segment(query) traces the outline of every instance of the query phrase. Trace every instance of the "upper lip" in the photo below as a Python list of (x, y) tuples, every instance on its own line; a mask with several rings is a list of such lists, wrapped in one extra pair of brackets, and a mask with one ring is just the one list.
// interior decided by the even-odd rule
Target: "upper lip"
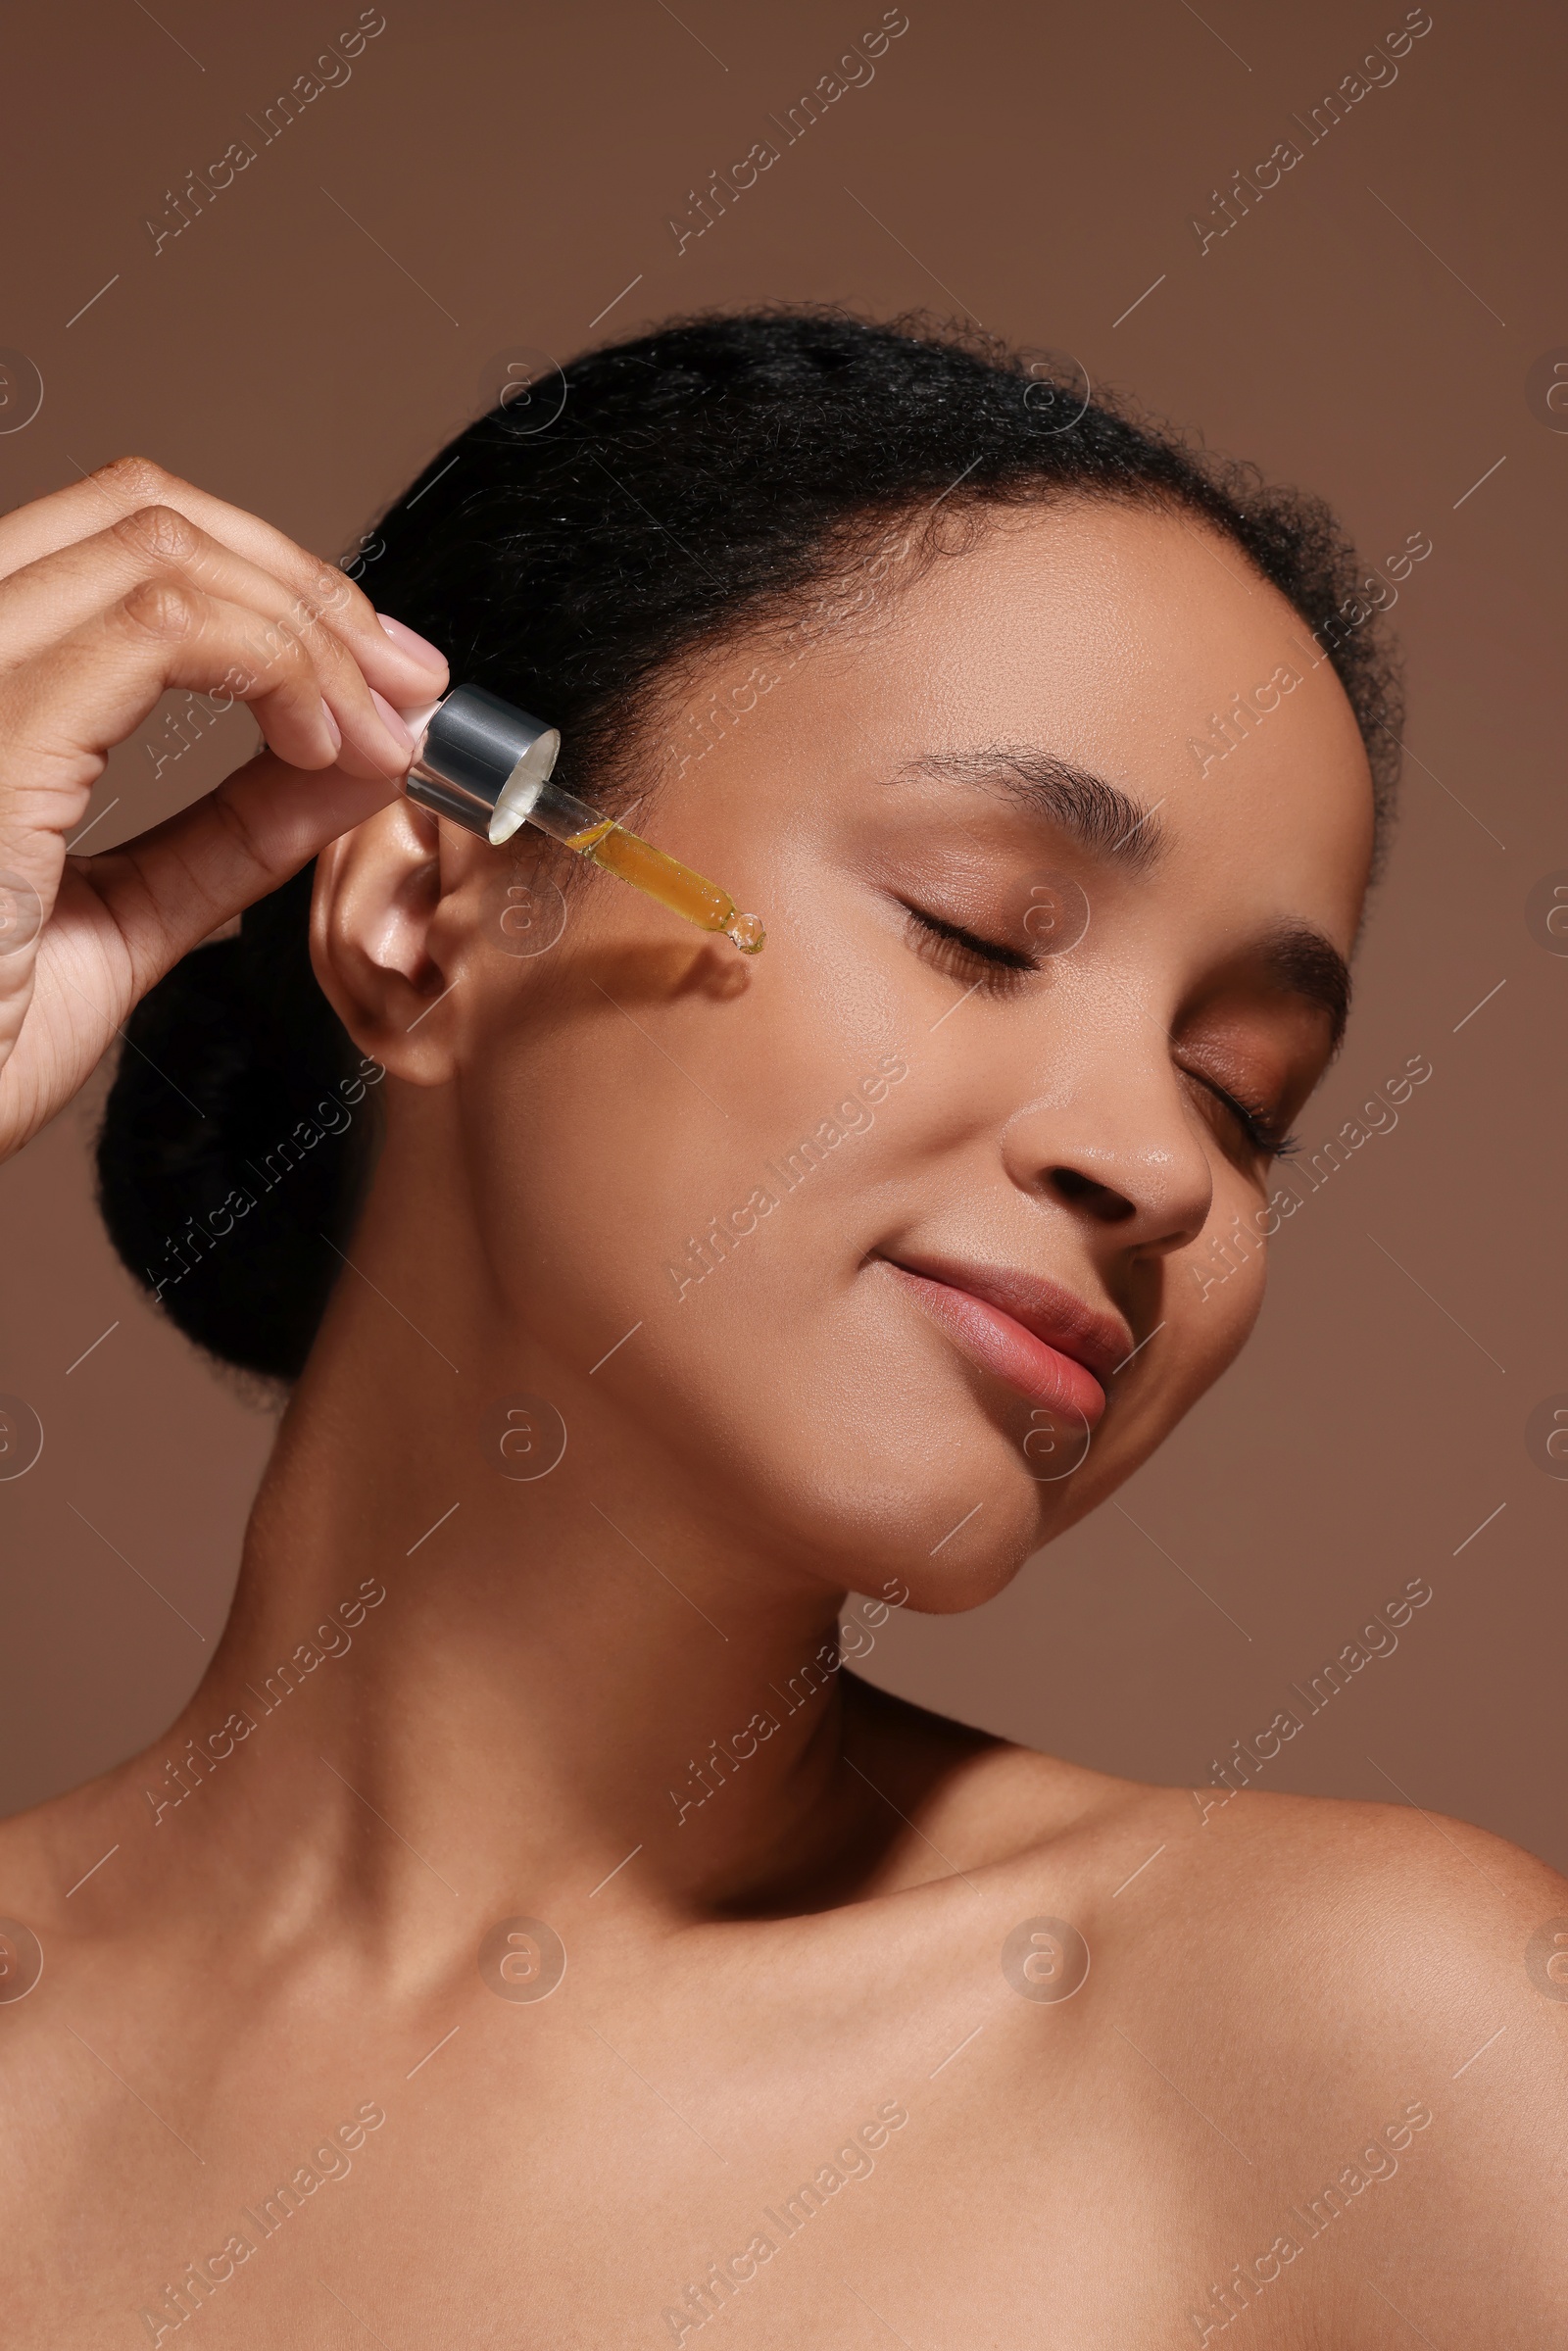
[(1006, 1313), (1046, 1345), (1082, 1364), (1104, 1386), (1135, 1348), (1131, 1328), (1121, 1316), (1091, 1307), (1066, 1289), (1050, 1280), (1012, 1267), (969, 1264), (928, 1255), (892, 1254), (889, 1258), (905, 1270), (969, 1294)]

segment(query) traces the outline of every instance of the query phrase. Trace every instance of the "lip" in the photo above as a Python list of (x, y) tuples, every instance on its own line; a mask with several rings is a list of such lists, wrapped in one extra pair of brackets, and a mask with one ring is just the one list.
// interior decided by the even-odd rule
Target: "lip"
[(1105, 1383), (1135, 1346), (1129, 1327), (1117, 1317), (1092, 1308), (1056, 1284), (1014, 1268), (971, 1265), (929, 1257), (902, 1259), (883, 1258), (903, 1286), (972, 1360), (1040, 1404), (1079, 1416), (1093, 1428), (1106, 1408)]

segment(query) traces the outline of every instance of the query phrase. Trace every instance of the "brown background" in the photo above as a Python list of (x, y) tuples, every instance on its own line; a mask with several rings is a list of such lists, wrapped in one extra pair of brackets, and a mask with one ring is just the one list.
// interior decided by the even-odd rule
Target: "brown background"
[[(1568, 1864), (1560, 1784), (1567, 1493), (1526, 1451), (1528, 1413), (1568, 1384), (1563, 1309), (1561, 1066), (1568, 965), (1526, 926), (1531, 885), (1567, 862), (1552, 688), (1564, 630), (1551, 554), (1568, 448), (1528, 395), (1531, 365), (1565, 342), (1558, 205), (1564, 26), (1548, 8), (1433, 0), (1434, 27), (1233, 232), (1201, 254), (1191, 222), (1238, 167), (1253, 167), (1405, 12), (1360, 0), (1291, 10), (1236, 0), (1140, 0), (1109, 10), (908, 0), (910, 29), (709, 232), (679, 253), (667, 218), (754, 143), (882, 12), (871, 0), (680, 0), (532, 10), (394, 0), (352, 73), (266, 147), (249, 124), (357, 15), (347, 0), (280, 0), (264, 10), (108, 1), (13, 24), (4, 174), (9, 278), (0, 333), (42, 372), (42, 411), (0, 441), (0, 492), (16, 504), (123, 451), (143, 450), (332, 555), (346, 549), (528, 345), (559, 357), (681, 309), (773, 298), (840, 298), (883, 315), (922, 304), (1058, 350), (1226, 450), (1328, 495), (1373, 560), (1424, 530), (1435, 544), (1398, 605), (1412, 694), (1404, 823), (1365, 948), (1348, 1049), (1301, 1128), (1310, 1151), (1411, 1053), (1431, 1056), (1434, 1076), (1283, 1233), (1264, 1326), (1238, 1367), (1124, 1494), (971, 1618), (893, 1621), (869, 1671), (927, 1702), (1103, 1768), (1197, 1783), (1413, 1576), (1430, 1580), (1434, 1600), (1285, 1751), (1264, 1785), (1412, 1800), (1478, 1820)], [(270, 1424), (157, 1320), (114, 1261), (91, 1209), (89, 1145), (108, 1072), (0, 1177), (0, 1383), (42, 1415), (47, 1445), (25, 1479), (1, 1485), (0, 1804), (34, 1801), (132, 1752), (182, 1703), (220, 1625)], [(232, 715), (155, 783), (143, 737), (117, 755), (92, 803), (103, 847), (208, 785), (239, 756), (247, 721)], [(156, 254), (144, 219), (239, 137), (261, 150), (229, 189)]]

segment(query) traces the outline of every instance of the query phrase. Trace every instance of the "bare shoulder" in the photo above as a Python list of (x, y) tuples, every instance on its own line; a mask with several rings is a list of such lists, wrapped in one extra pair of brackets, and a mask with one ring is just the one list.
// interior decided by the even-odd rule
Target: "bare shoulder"
[(1534, 2026), (1568, 2026), (1568, 1881), (1537, 1856), (1475, 1825), (1402, 1804), (1289, 1795), (1134, 1787), (1109, 1807), (1102, 1834), (1165, 1827), (1169, 1873), (1151, 1862), (1145, 1907), (1201, 1965), (1221, 1964), (1238, 1988), (1249, 1984), (1265, 1995), (1288, 1986), (1295, 2014), (1352, 2016), (1396, 2043), (1422, 2036), (1436, 2055), (1443, 2031), (1467, 2032), (1489, 1998), (1518, 2012)]
[[(1181, 2051), (1220, 2110), (1243, 2118), (1249, 2153), (1277, 2158), (1310, 2230), (1364, 2205), (1380, 2211), (1421, 2282), (1422, 2306), (1500, 2347), (1544, 2341), (1568, 2296), (1568, 2240), (1558, 2184), (1568, 2164), (1568, 1880), (1528, 1852), (1469, 1823), (1401, 1805), (1242, 1792), (1217, 1809), (1205, 1791), (1152, 1790), (1132, 1811), (1141, 1822), (1168, 1816), (1175, 1835), (1150, 1878), (1147, 1919), (1116, 1923), (1132, 1968), (1154, 1942), (1171, 1957), (1169, 1977), (1156, 1970), (1141, 1996), (1151, 2052)], [(1334, 2236), (1346, 2260), (1352, 2238)], [(1112, 1903), (1119, 1914), (1139, 1888)]]
[(121, 1788), (122, 1769), (0, 1822), (0, 2010), (7, 2026), (0, 2037), (0, 2075), (31, 2046), (39, 2006), (28, 1997), (47, 1974), (55, 1974), (93, 1942), (103, 1915), (90, 1898), (124, 1852), (126, 1807)]
[(951, 1803), (1002, 1826), (1010, 1857), (986, 1837), (987, 1860), (1021, 1880), (1068, 1885), (1108, 1951), (1136, 1951), (1157, 1935), (1174, 2003), (1190, 2021), (1207, 2011), (1254, 2014), (1260, 2033), (1304, 2055), (1348, 2045), (1355, 2035), (1460, 2070), (1494, 2031), (1538, 2050), (1540, 2101), (1560, 2107), (1568, 2040), (1568, 1879), (1529, 1852), (1475, 1825), (1404, 1804), (1163, 1787), (1124, 1780), (1001, 1743), (960, 1766)]
[[(1499, 1836), (1409, 1805), (1161, 1787), (1122, 1780), (949, 1727), (919, 1726), (918, 1744), (945, 1755), (919, 1824), (990, 1897), (988, 1968), (1035, 2000), (1072, 1994), (1071, 2016), (1090, 2076), (1132, 2116), (1147, 2154), (1169, 2129), (1173, 2164), (1208, 2153), (1235, 2164), (1276, 2239), (1303, 2247), (1321, 2234), (1335, 2250), (1313, 2255), (1313, 2292), (1338, 2325), (1374, 2244), (1420, 2281), (1422, 2305), (1506, 2351), (1546, 2340), (1568, 2299), (1568, 2240), (1558, 2184), (1568, 2169), (1568, 1879)], [(1018, 2041), (1017, 2094), (1049, 2100), (1069, 2043), (1044, 2032)], [(1038, 1949), (1037, 1981), (1020, 1982), (1024, 1931)], [(1342, 2231), (1336, 2223), (1354, 2210), (1381, 2216)]]
[[(1399, 2172), (1398, 2227), (1453, 2314), (1463, 2313), (1499, 2344), (1529, 2344), (1568, 2295), (1568, 2239), (1557, 2183), (1568, 2167), (1568, 1879), (1500, 1836), (1408, 1805), (1162, 1788), (1115, 1780), (1004, 1747), (970, 1764), (968, 1802), (984, 1801), (988, 1777), (1015, 1828), (1035, 1800), (1039, 1830), (992, 1870), (1015, 1889), (1014, 1910), (1068, 1922), (1092, 1951), (1104, 2027), (1156, 2094), (1172, 2094), (1296, 2191), (1286, 2202), (1311, 2214), (1326, 2183), (1345, 2205)], [(1506, 2311), (1478, 2296), (1477, 2268), (1508, 2282)]]
[(101, 1777), (0, 1820), (0, 1910), (9, 1910), (15, 1902), (66, 1919), (71, 1915), (60, 1907), (71, 1899), (87, 1871), (104, 1864), (124, 1839), (127, 1809), (124, 1790), (134, 1775), (134, 1764), (117, 1766)]
[[(966, 1862), (1028, 1879), (1042, 1871), (1074, 1886), (1107, 1932), (1158, 1918), (1163, 1935), (1178, 1933), (1210, 1963), (1228, 1949), (1235, 1967), (1289, 1946), (1298, 1982), (1386, 1983), (1411, 1999), (1413, 1953), (1432, 1940), (1439, 1951), (1424, 1963), (1417, 2006), (1426, 2004), (1440, 1984), (1499, 1970), (1498, 1986), (1528, 1984), (1568, 2017), (1568, 1881), (1546, 1863), (1489, 1831), (1407, 1804), (1159, 1786), (1111, 1775), (1006, 1741), (872, 1691), (860, 1721), (881, 1768), (924, 1829), (937, 1820)], [(1535, 1947), (1534, 1937), (1554, 1921), (1565, 1940)]]
[(1089, 1770), (901, 1706), (880, 1725), (881, 1753), (891, 1781), (903, 1767), (904, 1809), (927, 1837), (1018, 1914), (1057, 1915), (1080, 1930), (1103, 1970), (1133, 1982), (1140, 2013), (1189, 2037), (1209, 2037), (1217, 2068), (1263, 2062), (1290, 2072), (1315, 2068), (1347, 2082), (1398, 2062), (1458, 2088), (1492, 2070), (1518, 2074), (1511, 2096), (1544, 2129), (1568, 2133), (1568, 1879), (1510, 1841), (1465, 1822), (1402, 1804), (1160, 1787)]

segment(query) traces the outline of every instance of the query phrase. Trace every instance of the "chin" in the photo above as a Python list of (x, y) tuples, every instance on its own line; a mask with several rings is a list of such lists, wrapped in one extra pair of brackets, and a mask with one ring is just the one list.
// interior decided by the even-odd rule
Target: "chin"
[[(1091, 1506), (1075, 1475), (1045, 1485), (1032, 1476), (1013, 1428), (1000, 1423), (959, 1375), (935, 1396), (913, 1396), (907, 1385), (897, 1396), (840, 1386), (845, 1408), (799, 1435), (786, 1459), (778, 1456), (748, 1503), (750, 1521), (772, 1519), (782, 1558), (875, 1597), (887, 1596), (893, 1585), (907, 1592), (906, 1604), (922, 1613), (959, 1613), (981, 1605), (1004, 1590), (1032, 1554)], [(1015, 1399), (1004, 1397), (1002, 1421), (1016, 1420)], [(1107, 1481), (1096, 1479), (1096, 1500)]]

